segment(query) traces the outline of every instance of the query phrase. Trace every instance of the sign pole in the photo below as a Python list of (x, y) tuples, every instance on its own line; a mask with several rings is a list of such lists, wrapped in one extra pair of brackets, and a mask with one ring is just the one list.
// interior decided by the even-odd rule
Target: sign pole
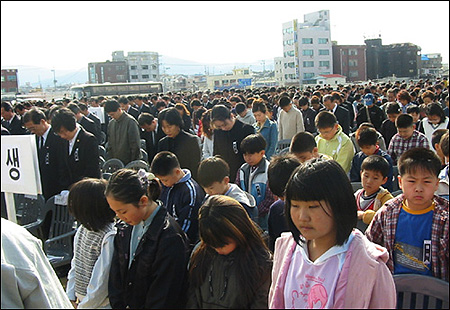
[(8, 219), (9, 220), (15, 223), (17, 223), (16, 212), (14, 200), (14, 194), (10, 192), (5, 192), (5, 197), (6, 207)]

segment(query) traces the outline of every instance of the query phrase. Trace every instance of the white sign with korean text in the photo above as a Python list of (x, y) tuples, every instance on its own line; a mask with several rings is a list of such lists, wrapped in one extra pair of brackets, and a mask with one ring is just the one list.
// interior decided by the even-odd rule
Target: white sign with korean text
[(104, 108), (102, 107), (90, 107), (89, 106), (88, 111), (96, 116), (100, 119), (101, 124), (104, 124), (105, 122)]
[(42, 194), (42, 190), (39, 169), (36, 141), (34, 135), (10, 135), (8, 136), (1, 136), (1, 191), (7, 193), (16, 193), (30, 195)]

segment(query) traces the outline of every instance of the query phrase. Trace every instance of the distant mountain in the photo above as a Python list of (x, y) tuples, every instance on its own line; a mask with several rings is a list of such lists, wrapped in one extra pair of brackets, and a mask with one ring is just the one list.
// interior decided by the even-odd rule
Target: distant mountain
[[(176, 58), (165, 56), (161, 56), (160, 61), (160, 73), (172, 75), (179, 74), (187, 75), (206, 74), (212, 75), (217, 74), (231, 73), (234, 68), (246, 67), (250, 67), (252, 71), (263, 71), (263, 65), (261, 61), (250, 63), (220, 64), (214, 64), (200, 63), (183, 59)], [(18, 76), (19, 86), (24, 86), (29, 82), (33, 88), (41, 86), (45, 88), (53, 86), (53, 73), (52, 68), (48, 68), (35, 66), (24, 66), (20, 65), (13, 68), (18, 70)], [(56, 70), (55, 74), (58, 85), (87, 83), (88, 79), (87, 63), (86, 66), (77, 70)], [(265, 60), (265, 70), (274, 70), (273, 60)], [(8, 67), (10, 70), (14, 67)], [(1, 69), (7, 69), (6, 67)]]

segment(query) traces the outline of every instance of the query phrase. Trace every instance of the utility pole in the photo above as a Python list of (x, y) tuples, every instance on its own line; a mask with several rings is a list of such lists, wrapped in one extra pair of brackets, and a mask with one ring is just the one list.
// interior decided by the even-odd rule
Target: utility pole
[(265, 73), (265, 60), (262, 60), (263, 70), (263, 76)]
[(50, 70), (53, 72), (54, 78), (53, 83), (54, 81), (54, 90), (56, 93), (56, 85), (57, 81), (56, 78), (55, 69)]

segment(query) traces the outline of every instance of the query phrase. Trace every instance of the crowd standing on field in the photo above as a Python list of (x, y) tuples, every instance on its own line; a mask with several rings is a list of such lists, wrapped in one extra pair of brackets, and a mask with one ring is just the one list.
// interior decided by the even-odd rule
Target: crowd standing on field
[[(50, 280), (54, 275), (45, 260), (29, 262), (28, 255), (44, 255), (39, 247), (3, 242), (4, 238), (14, 238), (2, 230), (2, 307), (70, 307), (89, 308), (276, 308), (393, 308), (397, 305), (393, 274), (419, 274), (449, 281), (449, 221), (449, 109), (448, 80), (444, 79), (330, 86), (278, 87), (187, 92), (169, 92), (149, 95), (100, 97), (47, 102), (1, 103), (2, 135), (35, 134), (43, 195), (46, 200), (68, 189), (68, 210), (79, 224), (74, 241), (74, 252), (65, 293)], [(14, 268), (34, 270), (43, 265), (30, 279), (41, 292), (20, 300), (29, 284), (13, 276)], [(123, 169), (104, 174), (101, 164), (110, 159), (120, 160), (124, 166), (142, 160), (147, 168)], [(4, 260), (4, 251), (17, 251), (24, 261)], [(42, 236), (44, 242), (51, 224), (44, 223)], [(40, 241), (28, 233), (27, 240), (37, 245)], [(11, 225), (11, 230), (27, 234), (26, 230)], [(4, 197), (2, 192), (2, 216), (6, 217)]]

